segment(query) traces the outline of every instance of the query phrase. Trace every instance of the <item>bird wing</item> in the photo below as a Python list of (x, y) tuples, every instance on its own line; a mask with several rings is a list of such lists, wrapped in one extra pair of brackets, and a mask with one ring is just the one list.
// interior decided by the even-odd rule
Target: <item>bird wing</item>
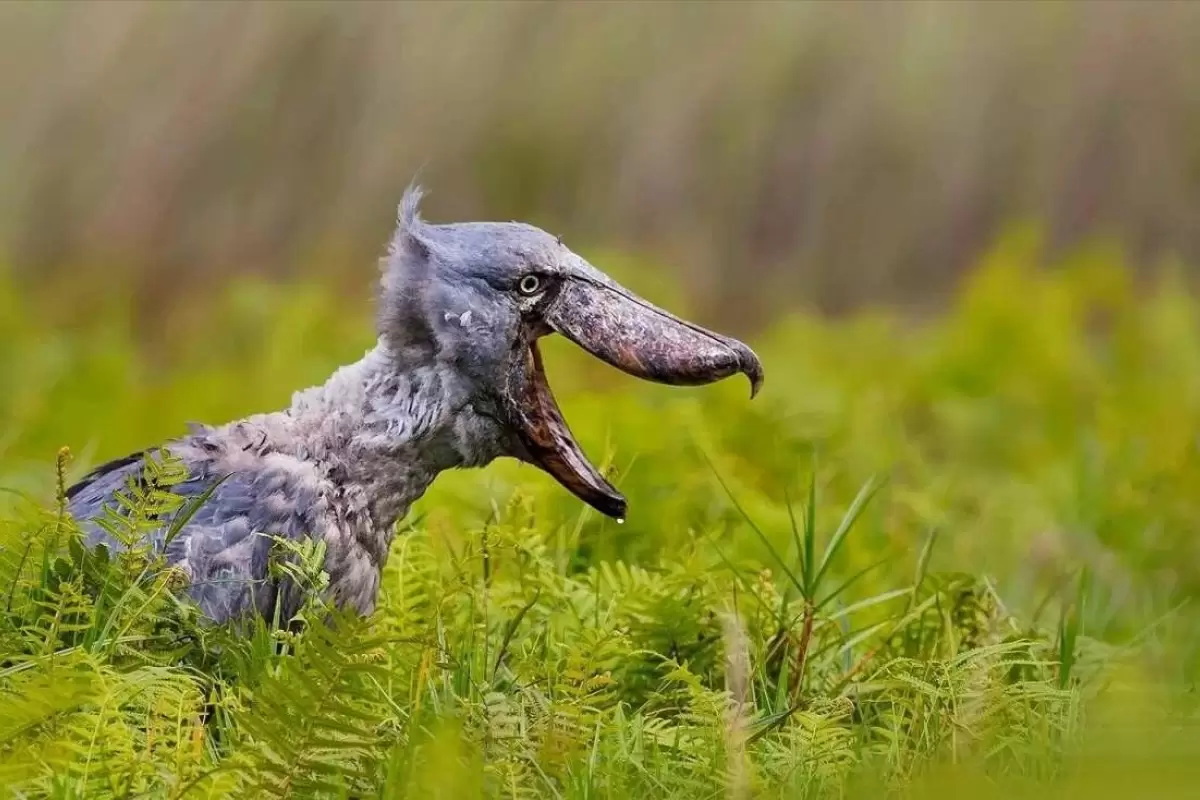
[(72, 507), (82, 510), (91, 506), (98, 498), (102, 498), (125, 486), (127, 477), (140, 474), (143, 466), (143, 459), (148, 451), (142, 450), (110, 461), (96, 467), (77, 482), (66, 490), (65, 495)]
[[(285, 470), (259, 469), (220, 474), (212, 460), (184, 461), (187, 475), (183, 481), (169, 487), (169, 491), (186, 499), (183, 509), (162, 520), (146, 537), (153, 549), (165, 554), (167, 563), (178, 568), (188, 576), (188, 593), (206, 615), (219, 623), (255, 611), (271, 618), (280, 588), (269, 576), (269, 560), (273, 536), (297, 540), (309, 534), (315, 492)], [(95, 520), (105, 515), (105, 506), (119, 511), (116, 495), (143, 477), (147, 450), (113, 460), (95, 469), (67, 491), (68, 509), (84, 532), (88, 548), (103, 544), (112, 552), (125, 548), (123, 543)], [(280, 609), (286, 620), (295, 610), (294, 593), (288, 592), (290, 608)], [(166, 534), (181, 519), (185, 520), (168, 543)]]

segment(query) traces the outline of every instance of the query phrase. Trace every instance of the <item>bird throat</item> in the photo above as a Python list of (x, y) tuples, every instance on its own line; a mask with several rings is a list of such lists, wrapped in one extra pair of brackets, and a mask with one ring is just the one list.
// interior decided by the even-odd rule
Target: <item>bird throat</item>
[(297, 432), (308, 443), (308, 451), (349, 494), (358, 495), (369, 510), (373, 527), (390, 530), (442, 471), (459, 467), (482, 466), (503, 453), (503, 435), (493, 420), (475, 413), (467, 389), (451, 367), (437, 363), (400, 369), (382, 344), (359, 361), (339, 369), (323, 384), (297, 394), (288, 413)]

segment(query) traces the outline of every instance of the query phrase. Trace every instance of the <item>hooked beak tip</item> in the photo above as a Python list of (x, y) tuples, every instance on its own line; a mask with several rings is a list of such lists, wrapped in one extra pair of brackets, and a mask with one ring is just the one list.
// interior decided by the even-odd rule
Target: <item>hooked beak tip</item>
[(754, 399), (761, 389), (763, 382), (763, 376), (760, 369), (760, 371), (753, 373), (747, 373), (751, 384), (750, 395), (750, 399)]
[(750, 383), (750, 398), (753, 399), (761, 390), (764, 380), (764, 372), (761, 362), (755, 353), (744, 344), (738, 343), (736, 350), (739, 361), (740, 371), (747, 376)]

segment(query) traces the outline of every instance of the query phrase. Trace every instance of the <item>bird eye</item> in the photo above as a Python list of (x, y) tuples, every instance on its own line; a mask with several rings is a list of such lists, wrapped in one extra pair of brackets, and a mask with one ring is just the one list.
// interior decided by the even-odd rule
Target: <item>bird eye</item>
[(518, 285), (518, 289), (520, 293), (526, 296), (530, 296), (536, 294), (542, 287), (542, 282), (540, 277), (532, 274), (527, 274), (521, 279)]

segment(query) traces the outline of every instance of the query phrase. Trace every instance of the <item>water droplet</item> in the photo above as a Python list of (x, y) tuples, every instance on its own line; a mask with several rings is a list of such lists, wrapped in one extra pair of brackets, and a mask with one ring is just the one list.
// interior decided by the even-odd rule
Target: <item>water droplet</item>
[(624, 524), (625, 521), (624, 518), (617, 518), (616, 520), (617, 524)]

